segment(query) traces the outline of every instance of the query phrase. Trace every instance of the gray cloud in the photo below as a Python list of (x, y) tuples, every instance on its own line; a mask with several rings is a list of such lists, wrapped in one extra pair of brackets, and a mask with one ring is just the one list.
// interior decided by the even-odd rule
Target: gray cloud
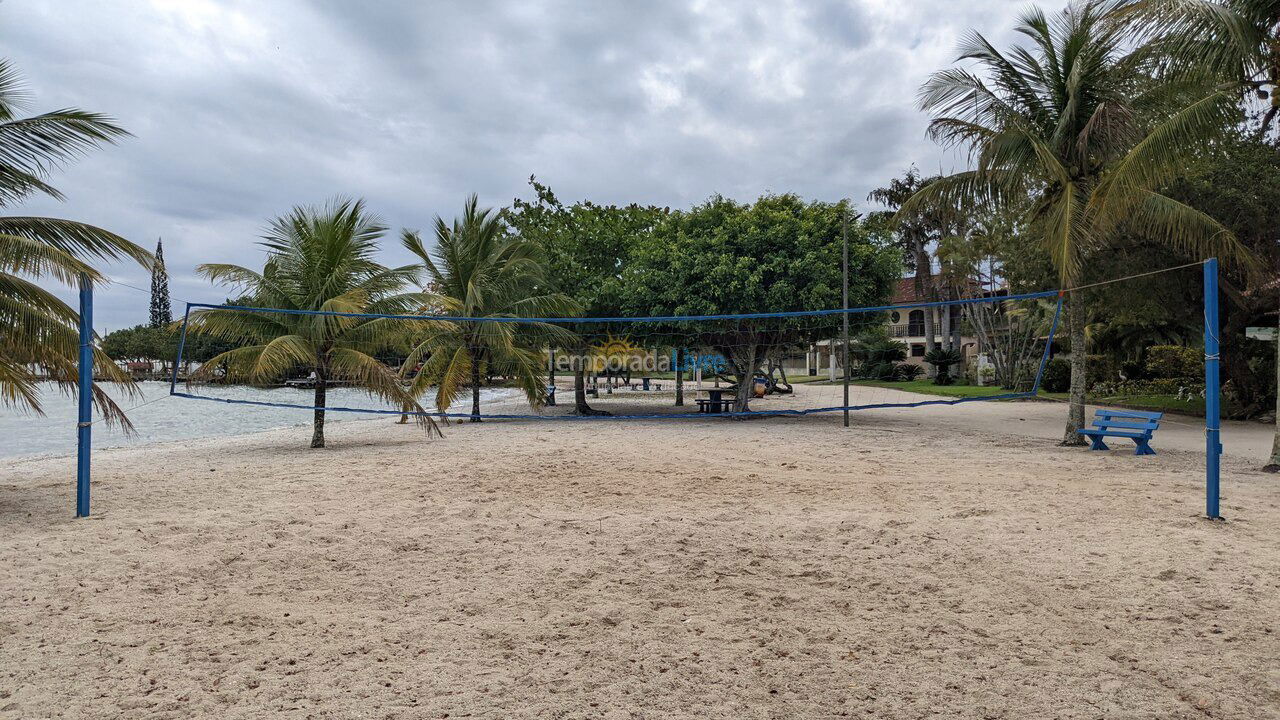
[[(929, 172), (959, 163), (924, 139), (925, 118), (914, 108), (916, 90), (929, 72), (950, 64), (960, 33), (974, 26), (1004, 44), (1021, 0), (958, 3), (947, 0), (767, 3), (750, 6), (724, 1), (627, 3), (617, 2), (276, 2), (181, 0), (129, 3), (6, 1), (0, 7), (6, 54), (27, 74), (39, 109), (77, 106), (114, 115), (137, 136), (80, 162), (55, 179), (69, 202), (32, 201), (22, 212), (57, 214), (102, 225), (147, 245), (164, 236), (175, 302), (221, 300), (226, 294), (194, 276), (194, 265), (208, 260), (260, 264), (257, 236), (269, 217), (340, 194), (360, 196), (393, 227), (426, 228), (434, 214), (453, 215), (473, 190), (489, 204), (508, 204), (534, 172), (563, 198), (689, 206), (717, 192), (746, 200), (765, 192), (795, 191), (808, 198), (862, 200), (870, 190), (914, 163)], [(101, 294), (98, 325), (110, 330), (145, 320), (146, 297), (115, 285)], [(137, 268), (112, 268), (119, 281), (145, 288), (148, 280)], [(407, 260), (389, 241), (385, 261)]]

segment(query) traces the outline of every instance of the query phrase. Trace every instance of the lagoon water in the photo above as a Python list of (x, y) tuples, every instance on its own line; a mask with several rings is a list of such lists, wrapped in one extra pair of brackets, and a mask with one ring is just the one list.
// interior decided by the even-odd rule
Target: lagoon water
[[(313, 416), (310, 410), (220, 403), (169, 396), (169, 384), (161, 382), (142, 382), (142, 397), (129, 398), (107, 386), (108, 393), (123, 407), (135, 426), (136, 434), (129, 436), (100, 422), (94, 423), (93, 448), (128, 446), (194, 438), (245, 434), (276, 428), (309, 424)], [(76, 450), (76, 403), (74, 397), (63, 395), (52, 383), (42, 387), (43, 416), (0, 406), (0, 457), (70, 455)], [(203, 386), (197, 393), (224, 398), (311, 405), (314, 391), (286, 388), (267, 389), (233, 386)], [(338, 388), (327, 391), (327, 405), (332, 406), (390, 409), (388, 405), (352, 388)], [(387, 416), (340, 412), (327, 414), (327, 423), (382, 419)], [(510, 390), (484, 390), (485, 401), (508, 394)]]

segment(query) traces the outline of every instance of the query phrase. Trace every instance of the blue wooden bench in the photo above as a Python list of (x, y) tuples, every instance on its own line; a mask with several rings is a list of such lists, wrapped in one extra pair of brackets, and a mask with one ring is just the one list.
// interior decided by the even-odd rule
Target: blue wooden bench
[(1091, 450), (1110, 450), (1102, 439), (1106, 437), (1132, 438), (1136, 445), (1135, 455), (1156, 455), (1149, 443), (1155, 430), (1158, 429), (1163, 413), (1157, 412), (1127, 411), (1101, 409), (1096, 412), (1092, 427), (1078, 430), (1079, 434), (1089, 437), (1092, 443)]

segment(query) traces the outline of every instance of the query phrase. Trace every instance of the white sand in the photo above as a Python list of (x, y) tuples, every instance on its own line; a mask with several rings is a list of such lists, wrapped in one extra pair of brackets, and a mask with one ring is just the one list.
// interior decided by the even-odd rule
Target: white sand
[(949, 717), (972, 718), (1280, 718), (1280, 480), (1253, 470), (1253, 458), (1226, 459), (1223, 524), (1203, 521), (1203, 460), (1180, 430), (1156, 435), (1156, 458), (1062, 448), (1036, 436), (1056, 406), (978, 403), (958, 408), (861, 412), (846, 431), (838, 415), (742, 421), (523, 422), (452, 426), (443, 441), (422, 441), (420, 431), (385, 420), (332, 425), (328, 450), (307, 450), (307, 428), (97, 454), (93, 519), (73, 521), (71, 459), (0, 462), (0, 718), (259, 718), (704, 718)]

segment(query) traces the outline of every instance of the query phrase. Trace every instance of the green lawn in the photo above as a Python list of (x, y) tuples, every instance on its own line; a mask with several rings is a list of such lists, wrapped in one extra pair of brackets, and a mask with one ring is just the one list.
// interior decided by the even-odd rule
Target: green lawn
[[(1117, 407), (1178, 413), (1196, 416), (1204, 416), (1204, 399), (1180, 400), (1174, 395), (1138, 395), (1119, 397), (1088, 397), (1088, 403)], [(861, 386), (889, 388), (912, 392), (950, 397), (987, 397), (1009, 393), (1000, 387), (961, 385), (941, 386), (935, 385), (929, 380), (919, 380), (904, 382), (865, 380), (853, 380), (852, 384)], [(1068, 401), (1068, 393), (1050, 393), (1041, 391), (1037, 397), (1051, 400)]]
[(953, 397), (986, 397), (1005, 394), (1011, 392), (997, 386), (984, 386), (958, 385), (941, 386), (933, 384), (931, 380), (896, 381), (852, 380), (851, 384), (860, 386), (889, 388), (912, 392)]
[[(1205, 402), (1203, 398), (1194, 398), (1190, 400), (1179, 400), (1175, 395), (1163, 395), (1149, 394), (1118, 397), (1087, 397), (1088, 402), (1092, 404), (1143, 410), (1170, 412), (1203, 417), (1205, 412)], [(1069, 398), (1067, 393), (1050, 393), (1040, 392), (1042, 397), (1065, 401)], [(1228, 410), (1224, 406), (1224, 412)]]

